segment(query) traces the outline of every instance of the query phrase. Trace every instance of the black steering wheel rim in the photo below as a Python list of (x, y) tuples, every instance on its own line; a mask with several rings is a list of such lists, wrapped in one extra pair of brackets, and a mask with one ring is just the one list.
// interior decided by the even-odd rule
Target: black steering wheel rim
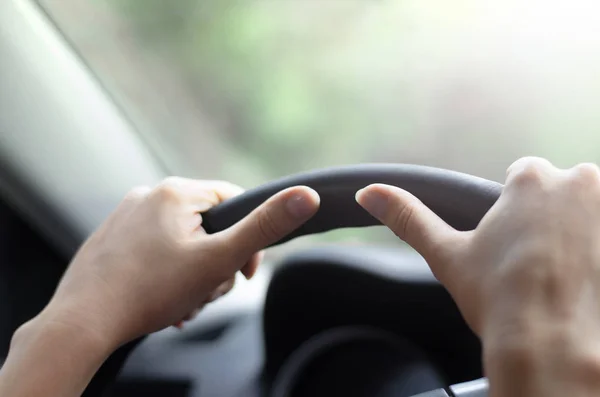
[[(269, 397), (291, 397), (297, 394), (297, 388), (310, 367), (332, 351), (352, 345), (368, 345), (372, 349), (374, 344), (385, 348), (385, 356), (378, 355), (377, 359), (387, 361), (386, 365), (378, 366), (375, 371), (365, 367), (360, 368), (361, 374), (359, 378), (363, 383), (365, 375), (371, 377), (376, 374), (376, 379), (372, 379), (370, 383), (387, 383), (400, 381), (400, 387), (405, 393), (407, 387), (418, 388), (418, 392), (424, 392), (423, 385), (415, 384), (415, 369), (419, 370), (422, 379), (425, 374), (429, 381), (437, 385), (443, 383), (440, 374), (436, 372), (437, 368), (429, 361), (425, 354), (407, 340), (392, 333), (376, 327), (353, 325), (337, 327), (320, 332), (306, 341), (295, 351), (288, 358), (279, 371), (274, 381)], [(413, 371), (409, 376), (402, 376), (400, 380), (397, 376), (411, 366)], [(380, 372), (392, 372), (394, 378), (387, 374), (381, 374)], [(373, 366), (373, 362), (369, 360), (365, 365)], [(389, 362), (390, 357), (394, 358), (394, 362)], [(321, 388), (322, 384), (317, 385)]]
[(310, 187), (317, 191), (321, 199), (320, 207), (315, 216), (295, 231), (272, 245), (277, 245), (300, 236), (313, 234), (341, 228), (374, 226), (381, 224), (356, 203), (355, 194), (358, 190), (370, 184), (381, 183), (392, 185), (405, 189), (413, 194), (438, 215), (457, 230), (472, 230), (500, 196), (503, 186), (499, 183), (463, 173), (425, 166), (402, 164), (361, 164), (315, 170), (282, 178), (252, 189), (213, 208), (203, 214), (203, 225), (208, 234), (224, 230), (239, 221), (271, 196), (284, 189), (295, 186), (302, 185)]

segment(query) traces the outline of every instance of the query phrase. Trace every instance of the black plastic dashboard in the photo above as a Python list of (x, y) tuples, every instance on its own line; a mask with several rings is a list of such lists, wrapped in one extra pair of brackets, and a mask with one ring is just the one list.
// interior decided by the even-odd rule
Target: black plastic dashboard
[(277, 374), (303, 342), (326, 330), (349, 326), (374, 328), (393, 335), (418, 349), (437, 370), (444, 383), (451, 384), (473, 380), (482, 376), (479, 341), (467, 326), (449, 295), (434, 278), (424, 260), (414, 252), (402, 248), (392, 249), (365, 247), (333, 247), (309, 250), (289, 257), (274, 275), (266, 298), (264, 320), (266, 352), (266, 373), (268, 378), (277, 379)]
[[(172, 395), (190, 397), (274, 397), (274, 387), (292, 358), (306, 342), (325, 332), (345, 327), (377, 329), (404, 341), (427, 360), (429, 374), (435, 373), (436, 379), (428, 378), (427, 385), (452, 384), (471, 380), (481, 376), (479, 342), (464, 323), (451, 299), (435, 280), (425, 262), (413, 252), (404, 248), (388, 248), (333, 246), (301, 251), (288, 257), (273, 269), (261, 273), (255, 283), (239, 284), (240, 289), (211, 307), (182, 332), (171, 329), (148, 337), (132, 354), (123, 370), (117, 396), (125, 395), (134, 396), (147, 394), (131, 394), (134, 384), (140, 390), (170, 388)], [(347, 352), (355, 369), (372, 367), (378, 356)], [(369, 380), (365, 377), (356, 381), (364, 385)], [(335, 371), (330, 371), (330, 380), (335, 381)], [(382, 383), (395, 384), (391, 377)], [(395, 397), (412, 395), (399, 393)]]

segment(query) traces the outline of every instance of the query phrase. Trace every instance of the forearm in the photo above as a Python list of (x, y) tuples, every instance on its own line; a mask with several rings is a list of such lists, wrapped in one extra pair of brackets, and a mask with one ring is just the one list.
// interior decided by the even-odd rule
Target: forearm
[(112, 348), (100, 335), (95, 335), (71, 322), (44, 311), (42, 314), (20, 328), (13, 337), (8, 357), (0, 373), (0, 396), (22, 397), (69, 397), (80, 396), (95, 373), (111, 352)]

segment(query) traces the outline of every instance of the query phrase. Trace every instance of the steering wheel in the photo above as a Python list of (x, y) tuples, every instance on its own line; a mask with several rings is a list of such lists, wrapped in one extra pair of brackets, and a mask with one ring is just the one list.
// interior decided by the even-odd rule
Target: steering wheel
[[(277, 245), (298, 237), (346, 227), (362, 227), (380, 225), (379, 221), (373, 217), (355, 202), (355, 193), (360, 189), (375, 182), (397, 186), (412, 193), (434, 212), (455, 229), (464, 231), (474, 229), (482, 218), (497, 200), (503, 188), (501, 184), (477, 177), (452, 171), (423, 166), (396, 164), (367, 164), (361, 165), (331, 168), (303, 173), (277, 180), (248, 191), (213, 208), (203, 214), (203, 225), (208, 234), (224, 230), (238, 222), (271, 196), (284, 189), (294, 186), (302, 185), (310, 187), (317, 191), (321, 199), (320, 207), (316, 215), (298, 229), (273, 245)], [(447, 389), (440, 389), (417, 395), (421, 397), (487, 397), (488, 384), (485, 378), (452, 386)]]
[(277, 180), (252, 189), (213, 208), (203, 214), (203, 226), (208, 233), (219, 232), (235, 224), (270, 197), (280, 191), (293, 186), (304, 185), (312, 188), (317, 191), (321, 198), (320, 209), (311, 219), (295, 231), (272, 245), (279, 245), (294, 238), (341, 228), (374, 226), (382, 224), (356, 203), (355, 194), (358, 190), (370, 184), (381, 183), (397, 186), (409, 191), (455, 229), (464, 231), (474, 229), (482, 218), (497, 200), (503, 188), (501, 184), (474, 176), (457, 172), (424, 166), (397, 164), (364, 164), (360, 165), (330, 168), (303, 173)]
[[(375, 226), (381, 224), (355, 202), (355, 192), (369, 184), (382, 183), (397, 186), (412, 193), (446, 222), (459, 231), (473, 230), (499, 197), (503, 188), (501, 184), (477, 177), (457, 172), (423, 166), (396, 164), (367, 164), (332, 168), (303, 173), (277, 180), (248, 191), (213, 208), (203, 214), (203, 226), (207, 233), (215, 233), (226, 229), (242, 219), (271, 196), (286, 188), (299, 185), (309, 186), (318, 192), (321, 200), (320, 209), (312, 218), (297, 230), (273, 245), (277, 245), (300, 236), (313, 234), (341, 228)], [(114, 379), (130, 351), (139, 343), (139, 339), (121, 348), (110, 357), (93, 379), (84, 396), (96, 396)], [(420, 397), (487, 397), (487, 382), (484, 378), (470, 382), (451, 386), (446, 389), (440, 389), (418, 395)]]

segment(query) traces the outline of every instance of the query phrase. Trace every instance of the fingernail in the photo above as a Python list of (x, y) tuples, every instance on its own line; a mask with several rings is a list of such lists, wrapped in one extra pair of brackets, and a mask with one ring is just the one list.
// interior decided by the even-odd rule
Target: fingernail
[(296, 194), (288, 199), (286, 206), (291, 215), (299, 219), (304, 219), (308, 217), (314, 213), (315, 207), (313, 200), (307, 197), (307, 194)]
[(370, 190), (360, 189), (356, 194), (356, 201), (372, 215), (376, 218), (380, 219), (384, 217), (387, 211), (389, 201), (386, 195), (376, 190)]

